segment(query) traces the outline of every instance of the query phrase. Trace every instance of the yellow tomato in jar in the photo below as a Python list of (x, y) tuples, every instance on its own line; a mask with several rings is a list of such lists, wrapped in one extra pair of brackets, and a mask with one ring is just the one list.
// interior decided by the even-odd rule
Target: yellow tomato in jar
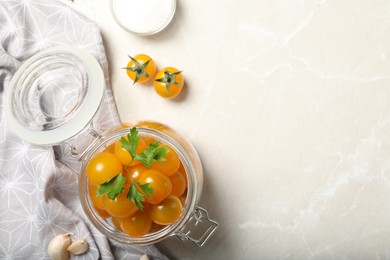
[(122, 222), (122, 218), (111, 217), (111, 220), (113, 224), (116, 229), (122, 231), (122, 227), (121, 226)]
[(185, 177), (179, 171), (169, 177), (171, 181), (172, 185), (172, 190), (171, 194), (176, 196), (179, 197), (183, 194), (187, 187), (187, 185)]
[(92, 183), (90, 181), (88, 185), (89, 188), (89, 192), (90, 198), (92, 202), (92, 203), (95, 207), (103, 210), (104, 209), (104, 205), (103, 200), (104, 196), (97, 196), (98, 187)]
[(172, 189), (172, 184), (169, 178), (163, 174), (155, 170), (148, 170), (144, 172), (143, 172), (138, 179), (138, 181), (141, 185), (148, 184), (153, 189), (153, 193), (148, 197), (148, 196), (145, 198), (148, 203), (152, 204), (156, 204), (160, 202), (166, 198), (171, 193)]
[(111, 153), (107, 152), (100, 152), (102, 153), (95, 154), (88, 162), (86, 166), (86, 173), (90, 182), (96, 185), (101, 184), (112, 178), (121, 172), (123, 168), (121, 163), (115, 155)]
[(176, 221), (180, 217), (182, 210), (182, 205), (180, 200), (177, 196), (170, 195), (165, 199), (161, 202), (159, 204), (153, 205), (150, 208), (150, 216), (152, 220), (156, 223), (160, 225), (167, 225), (171, 224)]
[(140, 211), (138, 211), (133, 215), (129, 217), (121, 219), (121, 229), (130, 236), (133, 237), (140, 237), (148, 233), (150, 229), (152, 222), (149, 216), (146, 212)]
[[(126, 166), (131, 162), (130, 166), (131, 165), (133, 166), (136, 165), (141, 164), (141, 162), (137, 160), (132, 161), (134, 160), (130, 154), (126, 149), (122, 147), (122, 144), (120, 140), (119, 140), (115, 142), (115, 149), (114, 147), (116, 157), (121, 161), (122, 165)], [(148, 147), (143, 139), (140, 139), (137, 147), (136, 152), (138, 154), (145, 150)], [(127, 137), (123, 137), (127, 140), (128, 141)]]
[(167, 176), (171, 176), (177, 172), (180, 166), (180, 160), (176, 152), (170, 147), (166, 145), (161, 145), (161, 147), (163, 147), (169, 150), (169, 151), (165, 156), (165, 161), (161, 161), (155, 162), (152, 163), (152, 168), (162, 173)]
[(110, 199), (108, 196), (104, 196), (103, 203), (104, 201), (104, 208), (111, 216), (119, 218), (122, 218), (130, 216), (135, 213), (138, 209), (136, 205), (128, 198), (127, 199), (127, 194), (129, 189), (127, 186), (124, 191), (119, 194), (114, 200)]
[(140, 175), (144, 172), (150, 169), (143, 165), (142, 164), (138, 164), (138, 165), (127, 167), (123, 174), (126, 178), (126, 182), (127, 184), (131, 184), (133, 180), (137, 181)]
[(102, 209), (100, 209), (96, 207), (95, 208), (96, 212), (103, 218), (108, 218), (112, 216), (106, 211)]

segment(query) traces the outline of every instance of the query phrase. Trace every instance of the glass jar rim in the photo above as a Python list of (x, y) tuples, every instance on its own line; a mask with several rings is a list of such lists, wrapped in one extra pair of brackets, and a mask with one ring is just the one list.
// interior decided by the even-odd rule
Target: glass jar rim
[[(11, 130), (17, 135), (28, 142), (40, 145), (54, 145), (59, 144), (76, 136), (91, 122), (98, 111), (104, 95), (105, 82), (103, 72), (97, 60), (89, 53), (82, 49), (66, 45), (49, 48), (34, 55), (23, 63), (13, 76), (11, 80), (9, 90), (6, 94), (7, 103), (5, 107), (5, 115), (7, 119), (7, 123)], [(68, 65), (85, 76), (85, 81), (81, 82), (81, 86), (72, 85), (79, 91), (80, 97), (69, 110), (70, 116), (66, 115), (62, 115), (60, 123), (52, 127), (47, 127), (43, 124), (35, 128), (30, 128), (28, 123), (23, 123), (24, 119), (23, 114), (31, 112), (24, 101), (28, 101), (38, 107), (37, 111), (42, 110), (43, 103), (35, 102), (35, 95), (44, 93), (46, 86), (42, 87), (42, 81), (49, 76), (56, 78), (56, 69), (61, 68), (66, 70)], [(47, 80), (49, 87), (56, 93), (63, 94), (57, 90), (57, 86), (52, 84), (50, 80)], [(42, 120), (51, 123), (49, 117)], [(17, 110), (22, 111), (21, 116), (18, 116)], [(31, 116), (30, 121), (38, 119)], [(55, 108), (57, 109), (59, 105), (55, 104)]]
[(88, 218), (99, 231), (108, 237), (116, 241), (121, 243), (145, 245), (155, 243), (175, 234), (178, 230), (184, 226), (190, 217), (196, 206), (198, 196), (196, 187), (199, 185), (196, 175), (194, 167), (185, 150), (179, 143), (169, 136), (157, 130), (143, 127), (136, 127), (140, 136), (144, 136), (151, 137), (171, 147), (176, 152), (186, 171), (188, 184), (186, 202), (184, 203), (182, 213), (179, 219), (173, 223), (160, 230), (143, 236), (138, 238), (134, 238), (121, 231), (117, 230), (99, 215), (96, 211), (88, 195), (88, 183), (85, 171), (86, 162), (97, 152), (104, 148), (106, 144), (111, 144), (116, 141), (119, 137), (127, 135), (130, 128), (119, 130), (104, 137), (94, 146), (85, 158), (83, 162), (83, 168), (80, 174), (79, 183), (79, 192), (81, 204), (84, 211)]

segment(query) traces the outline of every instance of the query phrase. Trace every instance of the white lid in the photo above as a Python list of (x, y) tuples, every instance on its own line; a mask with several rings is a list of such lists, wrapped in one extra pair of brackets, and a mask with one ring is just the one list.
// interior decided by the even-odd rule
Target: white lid
[(110, 6), (113, 17), (120, 26), (127, 31), (143, 35), (151, 35), (159, 32), (165, 28), (171, 21), (175, 13), (176, 7), (176, 0), (141, 0), (143, 1), (135, 0), (110, 0)]
[(79, 134), (91, 121), (98, 110), (103, 96), (105, 84), (102, 70), (96, 59), (86, 51), (78, 48), (67, 46), (61, 46), (48, 49), (38, 53), (24, 62), (14, 75), (6, 92), (6, 102), (5, 113), (7, 126), (16, 134), (26, 141), (36, 144), (58, 144)]

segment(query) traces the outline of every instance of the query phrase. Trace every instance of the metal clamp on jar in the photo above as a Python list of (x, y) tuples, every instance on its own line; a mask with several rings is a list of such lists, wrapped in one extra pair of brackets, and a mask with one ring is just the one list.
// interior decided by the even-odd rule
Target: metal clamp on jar
[[(199, 246), (203, 246), (218, 227), (218, 223), (210, 219), (206, 210), (197, 206), (203, 188), (203, 172), (201, 162), (195, 149), (189, 141), (170, 128), (162, 124), (153, 122), (140, 122), (123, 126), (106, 134), (98, 133), (93, 126), (92, 121), (98, 111), (102, 101), (105, 86), (103, 73), (96, 59), (85, 51), (74, 47), (63, 46), (48, 49), (37, 54), (26, 61), (15, 74), (10, 83), (10, 87), (7, 93), (6, 116), (7, 124), (12, 131), (26, 141), (40, 145), (68, 145), (75, 159), (79, 161), (82, 170), (79, 174), (79, 185), (80, 201), (87, 217), (99, 231), (108, 237), (119, 242), (124, 243), (143, 245), (155, 243), (171, 236), (175, 236), (181, 240), (188, 240)], [(180, 217), (173, 223), (139, 237), (133, 237), (115, 227), (111, 219), (100, 215), (90, 198), (88, 180), (86, 173), (86, 165), (92, 157), (110, 147), (122, 137), (128, 135), (130, 127), (135, 127), (141, 137), (150, 138), (170, 147), (177, 155), (186, 174), (187, 188)], [(73, 145), (78, 138), (93, 138), (88, 146), (81, 148)]]

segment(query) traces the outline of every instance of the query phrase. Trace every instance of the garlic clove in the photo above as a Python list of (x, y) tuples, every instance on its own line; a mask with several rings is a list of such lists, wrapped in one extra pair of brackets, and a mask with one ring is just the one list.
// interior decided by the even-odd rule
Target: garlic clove
[(149, 260), (149, 258), (147, 254), (145, 254), (141, 256), (140, 259), (141, 260)]
[(51, 240), (48, 245), (48, 254), (51, 259), (52, 260), (69, 260), (70, 256), (68, 251), (66, 250), (71, 243), (70, 233), (64, 233), (66, 234), (62, 234), (58, 235)]
[(77, 240), (73, 242), (70, 246), (67, 247), (67, 251), (68, 251), (73, 255), (79, 255), (85, 253), (88, 249), (88, 245), (87, 241), (81, 238), (78, 238)]

